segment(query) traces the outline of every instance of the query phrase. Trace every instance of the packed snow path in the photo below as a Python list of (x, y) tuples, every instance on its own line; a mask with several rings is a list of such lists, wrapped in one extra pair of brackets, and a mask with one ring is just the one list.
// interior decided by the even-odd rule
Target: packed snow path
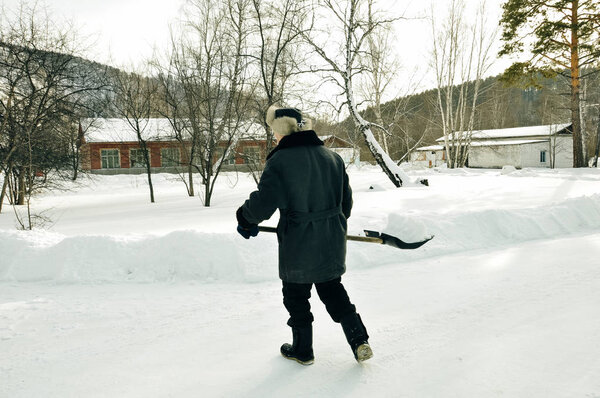
[(264, 397), (277, 396), (334, 397), (598, 397), (600, 393), (600, 233), (558, 239), (535, 241), (490, 251), (474, 251), (366, 270), (350, 270), (344, 280), (367, 325), (376, 357), (361, 365), (355, 362), (338, 325), (331, 321), (316, 296), (311, 299), (316, 320), (314, 334), (315, 364), (305, 368), (278, 355), (279, 345), (290, 340), (278, 282), (242, 283), (208, 283), (63, 285), (49, 283), (1, 284), (0, 299), (0, 397)]
[(227, 173), (217, 183), (215, 206), (203, 209), (198, 198), (188, 198), (177, 176), (158, 174), (153, 179), (158, 202), (150, 205), (144, 175), (96, 176), (82, 179), (67, 192), (49, 192), (35, 198), (33, 212), (51, 216), (51, 231), (16, 232), (13, 211), (0, 213), (0, 397), (258, 397), (281, 396), (332, 397), (600, 397), (600, 169), (556, 170), (530, 169), (507, 173), (496, 170), (418, 170), (409, 174), (430, 179), (431, 187), (394, 189), (376, 167), (349, 170), (355, 203), (349, 226), (352, 235), (367, 229), (382, 230), (411, 242), (431, 233), (437, 237), (419, 250), (402, 250), (352, 242), (348, 246), (346, 285), (369, 329), (375, 357), (363, 365), (355, 363), (339, 326), (331, 321), (316, 297), (312, 301), (315, 314), (315, 364), (307, 368), (279, 357), (280, 343), (291, 341), (277, 275), (276, 237), (265, 233), (247, 242), (235, 234), (235, 210), (256, 186), (247, 175)]

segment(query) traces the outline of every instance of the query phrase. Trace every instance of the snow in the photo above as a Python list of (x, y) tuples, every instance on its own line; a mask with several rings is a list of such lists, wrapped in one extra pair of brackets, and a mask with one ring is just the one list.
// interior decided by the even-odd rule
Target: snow
[(516, 172), (517, 169), (514, 166), (510, 165), (506, 165), (502, 167), (502, 172), (501, 170), (502, 175), (506, 175), (510, 174), (514, 172)]
[[(80, 121), (85, 134), (86, 142), (92, 143), (97, 142), (138, 142), (137, 133), (126, 119), (120, 118), (85, 118)], [(140, 127), (142, 131), (142, 138), (149, 141), (176, 141), (176, 133), (168, 118), (150, 118), (140, 120)], [(253, 139), (264, 140), (264, 129), (259, 123), (243, 123), (239, 129), (241, 139)]]
[[(523, 137), (532, 137), (553, 135), (563, 130), (572, 124), (570, 123), (563, 123), (561, 124), (557, 124), (536, 126), (520, 127), (501, 129), (475, 130), (471, 133), (471, 139), (475, 140), (488, 139), (495, 139), (493, 138), (501, 139)], [(444, 141), (444, 136), (436, 140), (438, 142)]]
[(444, 150), (444, 146), (440, 145), (429, 145), (431, 146), (426, 146), (417, 148), (414, 150), (419, 151), (440, 151)]
[[(85, 134), (85, 138), (87, 142), (138, 142), (137, 134), (130, 124), (127, 119), (115, 118), (87, 118), (80, 121)], [(162, 118), (151, 118), (140, 120), (140, 127), (142, 131), (142, 136), (145, 140), (160, 141), (175, 141), (175, 132), (168, 119)]]
[[(355, 205), (349, 224), (350, 234), (361, 234), (363, 229), (380, 230), (410, 242), (432, 234), (436, 237), (418, 250), (404, 250), (349, 241), (345, 284), (368, 328), (375, 357), (361, 365), (355, 363), (339, 325), (332, 322), (315, 295), (313, 299), (315, 364), (305, 368), (278, 355), (279, 345), (291, 339), (277, 275), (277, 251), (275, 235), (264, 233), (248, 241), (235, 234), (235, 210), (255, 187), (250, 176), (226, 172), (217, 183), (212, 208), (203, 208), (200, 199), (187, 197), (184, 185), (175, 175), (159, 174), (153, 178), (157, 203), (149, 204), (144, 176), (85, 176), (71, 191), (47, 193), (34, 199), (34, 209), (55, 221), (49, 230), (15, 231), (13, 210), (5, 203), (0, 224), (0, 397), (99, 397), (112, 396), (143, 397), (388, 396), (392, 397), (464, 396), (593, 397), (600, 393), (600, 259), (600, 174), (597, 169), (550, 169), (499, 170), (435, 169), (404, 172), (428, 178), (430, 187), (394, 188), (377, 166), (349, 167)], [(276, 215), (265, 225), (276, 224)]]
[(482, 146), (493, 146), (514, 145), (520, 145), (538, 143), (550, 142), (547, 138), (546, 140), (488, 140), (472, 142), (470, 145), (475, 147)]
[[(548, 139), (542, 140), (510, 140), (501, 139), (497, 140), (487, 140), (470, 142), (469, 146), (475, 147), (498, 146), (520, 145), (538, 143), (548, 142)], [(440, 151), (444, 150), (444, 147), (440, 145), (432, 145), (430, 146), (420, 147), (415, 150), (419, 151)], [(449, 145), (452, 146), (455, 144), (450, 141)]]

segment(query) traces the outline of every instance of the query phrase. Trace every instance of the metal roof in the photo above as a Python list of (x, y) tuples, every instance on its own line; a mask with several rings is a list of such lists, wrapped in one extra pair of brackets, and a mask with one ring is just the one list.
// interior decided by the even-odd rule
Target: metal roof
[[(535, 126), (521, 127), (501, 129), (475, 130), (471, 133), (471, 140), (501, 139), (514, 138), (539, 137), (553, 135), (560, 133), (565, 133), (570, 134), (571, 132), (565, 129), (571, 125), (571, 123), (561, 123), (563, 124), (558, 124)], [(468, 134), (468, 132), (463, 131), (454, 133), (459, 136)], [(436, 142), (443, 142), (445, 137), (436, 138)]]
[[(531, 140), (490, 140), (474, 141), (470, 143), (471, 148), (472, 147), (497, 146), (520, 145), (538, 143), (545, 143), (549, 142), (549, 139), (533, 139)], [(415, 150), (417, 151), (440, 151), (445, 149), (445, 145), (432, 145), (430, 146), (420, 147)], [(451, 142), (449, 146), (452, 146)]]
[[(137, 135), (134, 129), (126, 119), (122, 118), (85, 118), (80, 121), (86, 142), (92, 143), (107, 142), (115, 143), (128, 142), (138, 142)], [(142, 130), (142, 138), (147, 141), (176, 141), (176, 136), (175, 132), (168, 118), (140, 119), (140, 126)], [(238, 139), (242, 140), (247, 139), (265, 139), (264, 129), (259, 123), (244, 122), (239, 129), (239, 134)]]

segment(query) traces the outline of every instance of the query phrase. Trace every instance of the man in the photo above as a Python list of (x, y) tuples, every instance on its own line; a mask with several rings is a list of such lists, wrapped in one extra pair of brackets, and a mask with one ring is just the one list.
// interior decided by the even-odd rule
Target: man
[(309, 300), (313, 283), (332, 320), (341, 324), (356, 360), (360, 362), (370, 358), (373, 354), (368, 342), (369, 337), (362, 321), (341, 282), (341, 277), (345, 270), (347, 219), (351, 215), (352, 193), (343, 161), (340, 156), (324, 147), (322, 142), (310, 127), (310, 121), (303, 118), (298, 109), (272, 106), (268, 110), (266, 120), (279, 143), (268, 156), (258, 187), (237, 211), (238, 231), (245, 239), (258, 235), (258, 224), (270, 218), (277, 208), (281, 212), (277, 230), (279, 249), (279, 275), (283, 282), (283, 302), (290, 316), (287, 323), (292, 329), (293, 343), (281, 345), (281, 355), (307, 366), (314, 362), (312, 343), (312, 323), (314, 319), (310, 309)]

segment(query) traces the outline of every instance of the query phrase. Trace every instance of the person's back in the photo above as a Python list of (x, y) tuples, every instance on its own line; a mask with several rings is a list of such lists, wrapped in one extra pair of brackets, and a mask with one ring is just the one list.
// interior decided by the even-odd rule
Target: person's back
[(342, 275), (345, 270), (346, 236), (347, 229), (346, 220), (349, 216), (352, 204), (351, 193), (343, 161), (338, 155), (324, 147), (313, 131), (302, 131), (284, 138), (269, 160), (269, 170), (276, 170), (280, 181), (282, 198), (278, 205), (281, 215), (278, 226), (280, 271), (280, 277), (291, 282), (302, 283), (313, 283), (325, 281)]
[[(299, 211), (310, 212), (322, 211), (341, 204), (343, 189), (341, 177), (344, 166), (342, 161), (336, 154), (322, 146), (299, 146), (286, 149), (285, 153), (282, 157), (282, 164), (285, 168), (285, 175), (283, 175), (284, 190), (288, 193), (289, 208)], [(287, 173), (291, 177), (286, 179)], [(310, 186), (310, 190), (303, 189)], [(278, 160), (276, 155), (274, 161)]]
[(367, 331), (341, 283), (341, 277), (345, 271), (347, 219), (350, 215), (352, 204), (352, 195), (344, 163), (340, 156), (325, 148), (314, 131), (300, 129), (306, 125), (299, 111), (291, 108), (278, 109), (272, 106), (267, 113), (267, 122), (273, 130), (278, 140), (278, 145), (269, 155), (257, 189), (237, 211), (238, 232), (247, 239), (258, 234), (257, 225), (264, 220), (269, 219), (277, 208), (281, 211), (277, 231), (279, 250), (279, 273), (283, 283), (284, 304), (290, 315), (288, 322), (293, 332), (293, 344), (284, 344), (281, 348), (282, 356), (310, 365), (314, 359), (312, 348), (312, 323), (314, 319), (308, 302), (312, 285), (315, 284), (318, 294), (335, 322), (341, 323), (355, 357), (359, 362), (372, 356)]

